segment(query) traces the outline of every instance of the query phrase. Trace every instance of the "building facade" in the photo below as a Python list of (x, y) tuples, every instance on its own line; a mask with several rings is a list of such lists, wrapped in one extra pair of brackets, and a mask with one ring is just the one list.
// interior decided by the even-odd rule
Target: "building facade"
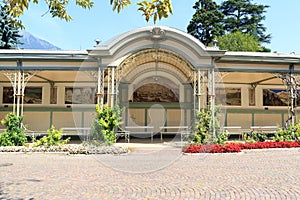
[(147, 126), (152, 125), (158, 128), (162, 126), (192, 126), (195, 111), (204, 108), (209, 104), (219, 106), (221, 111), (220, 120), (222, 126), (241, 126), (244, 130), (254, 126), (284, 126), (287, 121), (297, 119), (297, 92), (300, 55), (290, 54), (246, 52), (229, 52), (220, 50), (216, 47), (207, 47), (190, 35), (179, 30), (168, 27), (143, 27), (120, 35), (107, 42), (84, 51), (44, 51), (22, 50), (0, 50), (0, 117), (4, 118), (8, 112), (14, 112), (20, 115), (24, 115), (24, 124), (28, 124), (28, 129), (37, 132), (44, 132), (53, 124), (56, 128), (73, 127), (90, 127), (93, 118), (96, 103), (112, 106), (118, 104), (125, 108), (123, 115), (123, 126)]

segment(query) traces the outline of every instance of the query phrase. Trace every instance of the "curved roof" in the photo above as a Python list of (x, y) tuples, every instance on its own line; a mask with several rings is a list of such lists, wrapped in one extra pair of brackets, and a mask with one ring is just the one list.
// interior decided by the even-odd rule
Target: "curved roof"
[(177, 53), (181, 55), (191, 63), (192, 65), (197, 66), (198, 63), (205, 63), (202, 59), (209, 59), (206, 63), (210, 63), (210, 59), (213, 56), (223, 56), (226, 51), (221, 51), (216, 48), (206, 48), (199, 40), (183, 31), (176, 29), (164, 26), (148, 26), (129, 31), (117, 36), (105, 43), (95, 47), (89, 50), (89, 55), (94, 56), (98, 56), (104, 58), (111, 58), (111, 62), (127, 55), (142, 50), (152, 48), (157, 48), (166, 49)]

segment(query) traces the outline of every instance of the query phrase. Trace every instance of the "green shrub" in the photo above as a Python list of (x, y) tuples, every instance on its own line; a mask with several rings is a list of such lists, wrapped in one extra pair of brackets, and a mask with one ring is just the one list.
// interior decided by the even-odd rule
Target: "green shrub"
[(209, 130), (211, 125), (211, 116), (210, 111), (205, 111), (203, 108), (201, 111), (197, 111), (196, 114), (196, 119), (194, 136), (192, 143), (198, 144), (202, 144), (207, 143)]
[(117, 127), (122, 123), (121, 121), (121, 117), (122, 109), (119, 108), (119, 106), (115, 106), (111, 108), (106, 105), (101, 109), (100, 104), (96, 105), (96, 116), (93, 123), (92, 128), (92, 138), (93, 140), (102, 141), (107, 145), (109, 145), (113, 144), (116, 140), (116, 134), (115, 132)]
[(297, 123), (291, 126), (287, 129), (287, 135), (290, 135), (290, 137), (286, 138), (287, 140), (285, 141), (291, 141), (287, 139), (290, 139), (291, 136), (292, 140), (299, 140), (300, 138), (300, 121), (297, 122)]
[(267, 135), (261, 132), (256, 131), (252, 131), (254, 132), (244, 134), (244, 138), (245, 142), (251, 142), (249, 143), (259, 142), (263, 142), (267, 140)]
[(214, 128), (217, 133), (220, 129), (220, 123), (219, 118), (220, 110), (220, 106), (215, 106), (214, 113), (214, 120), (212, 120), (212, 117), (211, 112), (208, 108), (208, 110), (202, 109), (200, 111), (196, 111), (195, 122), (195, 126), (191, 141), (192, 144), (202, 144), (211, 143), (215, 142), (215, 136), (214, 134), (210, 134)]
[(288, 129), (284, 129), (282, 128), (278, 129), (277, 133), (276, 131), (274, 138), (273, 136), (273, 140), (278, 141), (276, 142), (283, 141), (292, 141), (294, 140), (293, 133), (294, 126), (290, 126)]
[(226, 145), (225, 144), (228, 139), (228, 134), (226, 132), (222, 132), (217, 136), (216, 143), (217, 144), (222, 145)]
[(0, 135), (0, 146), (23, 146), (27, 141), (26, 135), (25, 135), (24, 131), (24, 127), (22, 127), (22, 123), (23, 117), (21, 116), (17, 117), (15, 114), (11, 113), (10, 113), (6, 115), (6, 118), (1, 121), (2, 125), (6, 126), (6, 131), (2, 132)]
[(254, 138), (252, 137), (251, 133), (245, 133), (243, 136), (245, 142), (248, 143), (255, 143), (256, 142)]
[(46, 132), (48, 133), (47, 136), (43, 136), (41, 139), (34, 141), (36, 142), (32, 145), (35, 146), (48, 146), (46, 147), (53, 146), (58, 146), (63, 145), (69, 142), (70, 140), (70, 138), (68, 138), (64, 140), (62, 138), (62, 130), (56, 130), (54, 126), (50, 126), (52, 127)]
[(255, 130), (252, 134), (253, 139), (257, 142), (265, 142), (263, 141), (267, 140), (267, 135), (261, 132), (256, 132)]

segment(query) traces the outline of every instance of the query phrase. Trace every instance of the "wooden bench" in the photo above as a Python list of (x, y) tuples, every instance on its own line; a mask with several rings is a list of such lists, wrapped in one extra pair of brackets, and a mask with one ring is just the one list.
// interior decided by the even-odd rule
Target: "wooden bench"
[(137, 135), (142, 134), (142, 135), (146, 134), (150, 134), (151, 142), (153, 142), (153, 137), (154, 133), (153, 131), (154, 127), (152, 126), (126, 126), (125, 129), (127, 135), (128, 143), (130, 142), (130, 136), (133, 135)]
[(81, 138), (83, 137), (84, 140), (86, 140), (90, 139), (91, 133), (91, 128), (89, 127), (63, 127), (62, 129), (61, 127), (62, 133), (62, 135), (67, 136), (79, 136)]
[(276, 133), (276, 132), (278, 128), (277, 126), (251, 126), (250, 128), (252, 133), (253, 132), (255, 131), (264, 133), (268, 134), (272, 134)]
[(160, 129), (161, 130), (160, 133), (161, 143), (163, 140), (163, 135), (172, 134), (180, 134), (180, 139), (182, 143), (184, 138), (184, 137), (190, 134), (189, 131), (189, 130), (188, 126), (161, 126)]
[(124, 130), (123, 128), (119, 127), (118, 128), (116, 141), (118, 138), (119, 137), (124, 137), (126, 143), (127, 141), (129, 144), (130, 138), (130, 131)]
[(242, 130), (241, 126), (224, 126), (222, 129), (223, 132), (226, 132), (227, 136), (228, 136), (228, 138), (232, 135), (238, 135), (240, 141), (240, 139), (243, 139), (243, 134), (244, 134)]

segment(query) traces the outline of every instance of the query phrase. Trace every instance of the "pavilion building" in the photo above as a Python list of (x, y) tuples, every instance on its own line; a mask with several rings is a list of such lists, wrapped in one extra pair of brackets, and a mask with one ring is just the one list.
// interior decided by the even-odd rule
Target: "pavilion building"
[(18, 115), (24, 115), (23, 123), (28, 125), (28, 129), (37, 132), (45, 132), (53, 124), (56, 128), (75, 127), (90, 127), (94, 116), (95, 104), (112, 106), (118, 104), (125, 108), (123, 115), (123, 126), (192, 126), (195, 111), (204, 108), (210, 103), (212, 111), (217, 106), (221, 111), (221, 126), (239, 126), (243, 129), (248, 129), (252, 126), (282, 126), (297, 119), (297, 88), (299, 81), (297, 75), (300, 69), (300, 55), (292, 54), (249, 52), (230, 52), (218, 49), (217, 46), (207, 47), (194, 37), (182, 31), (168, 27), (159, 26), (155, 27), (150, 26), (130, 31), (115, 37), (105, 43), (98, 44), (91, 49), (78, 51), (62, 50), (57, 51), (33, 50), (0, 50), (0, 116), (2, 120), (8, 112), (14, 112)]

